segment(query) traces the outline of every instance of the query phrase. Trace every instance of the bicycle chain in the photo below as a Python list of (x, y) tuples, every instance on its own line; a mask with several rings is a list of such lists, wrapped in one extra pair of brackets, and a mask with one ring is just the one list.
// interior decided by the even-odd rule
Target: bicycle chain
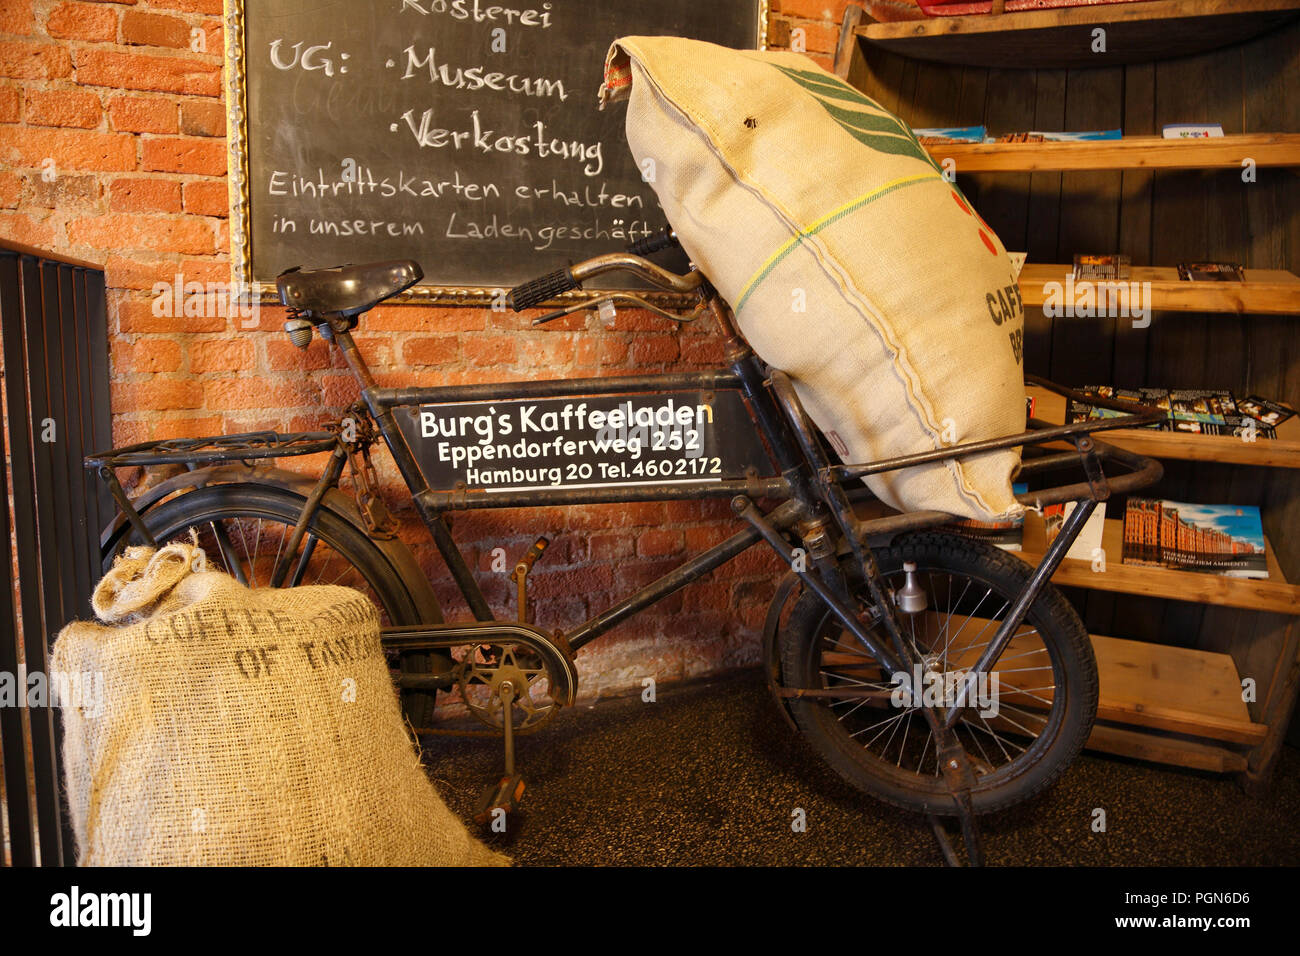
[(370, 447), (376, 442), (376, 434), (372, 423), (363, 406), (357, 402), (349, 410), (356, 436), (350, 441), (340, 435), (349, 460), (350, 472), (356, 487), (356, 497), (361, 515), (368, 531), (374, 537), (384, 539), (396, 538), (397, 525), (379, 492), (379, 480), (370, 455)]

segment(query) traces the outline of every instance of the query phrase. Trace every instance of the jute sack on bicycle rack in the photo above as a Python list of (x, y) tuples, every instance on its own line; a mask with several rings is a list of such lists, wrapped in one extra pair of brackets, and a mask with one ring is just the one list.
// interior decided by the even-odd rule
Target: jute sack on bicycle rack
[[(628, 98), (626, 131), (631, 150), (688, 253), (732, 305), (743, 333), (762, 359), (789, 374), (807, 411), (845, 461), (866, 462), (1018, 433), (1025, 427), (1025, 396), (1021, 364), (1023, 315), (1016, 279), (1006, 250), (902, 122), (864, 95), (799, 54), (731, 50), (703, 42), (660, 36), (618, 39), (608, 54), (602, 104)], [(879, 498), (902, 510), (934, 509), (991, 521), (1019, 512), (1010, 483), (1019, 452), (1005, 451), (957, 462), (937, 463), (866, 479)]]
[(101, 690), (63, 707), (65, 785), (81, 865), (507, 865), (508, 859), (487, 849), (452, 815), (428, 779), (407, 733), (381, 647), (377, 610), (361, 592), (337, 586), (249, 589), (224, 573), (206, 569), (202, 549), (176, 542), (160, 549), (132, 548), (118, 560), (94, 592), (93, 607), (103, 624), (75, 622), (60, 632), (50, 663), (56, 674), (95, 676), (81, 683)]

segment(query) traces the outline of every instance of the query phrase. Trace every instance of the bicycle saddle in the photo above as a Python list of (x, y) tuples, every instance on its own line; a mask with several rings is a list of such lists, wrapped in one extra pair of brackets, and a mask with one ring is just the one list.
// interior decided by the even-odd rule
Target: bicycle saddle
[(293, 309), (313, 313), (335, 313), (350, 318), (370, 309), (382, 301), (408, 288), (424, 277), (421, 267), (414, 260), (396, 260), (385, 262), (343, 266), (307, 271), (295, 267), (280, 274), (276, 280), (282, 304)]

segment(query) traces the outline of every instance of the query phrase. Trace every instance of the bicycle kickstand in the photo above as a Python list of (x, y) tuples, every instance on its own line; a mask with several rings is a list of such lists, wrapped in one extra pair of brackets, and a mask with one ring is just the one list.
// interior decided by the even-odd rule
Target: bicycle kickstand
[[(505, 759), (504, 776), (483, 791), (474, 819), (481, 825), (491, 825), (495, 831), (511, 815), (517, 813), (525, 788), (524, 776), (516, 771), (515, 761), (513, 717), (513, 700), (529, 692), (527, 687), (516, 687), (512, 680), (502, 680), (496, 690), (501, 704)], [(518, 587), (518, 615), (521, 623), (528, 623), (527, 578), (533, 566), (549, 545), (547, 537), (540, 537), (515, 567), (513, 575)]]
[[(969, 866), (981, 868), (984, 864), (984, 855), (981, 835), (977, 823), (970, 794), (975, 781), (972, 768), (961, 745), (952, 735), (949, 740), (938, 748), (938, 756), (944, 779), (956, 805), (958, 817)], [(937, 814), (926, 814), (947, 866), (961, 866), (948, 834)]]
[(504, 775), (496, 782), (490, 785), (483, 791), (474, 820), (481, 825), (491, 825), (493, 829), (499, 832), (499, 826), (511, 815), (517, 812), (526, 786), (521, 773), (516, 772), (515, 763), (513, 716), (512, 709), (516, 691), (511, 681), (503, 681), (499, 689), (502, 708), (505, 761)]

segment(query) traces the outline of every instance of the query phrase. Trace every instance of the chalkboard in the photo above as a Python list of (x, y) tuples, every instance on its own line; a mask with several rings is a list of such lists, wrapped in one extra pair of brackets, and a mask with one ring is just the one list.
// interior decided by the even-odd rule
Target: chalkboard
[[(266, 283), (284, 270), (413, 257), (425, 270), (420, 294), (446, 299), (480, 298), (568, 263), (621, 248), (665, 225), (664, 215), (625, 144), (625, 107), (596, 108), (605, 55), (612, 40), (625, 35), (682, 35), (743, 49), (761, 46), (765, 0), (246, 0), (227, 4), (232, 149), (239, 197), (232, 222), (232, 260), (237, 280)], [(611, 277), (607, 287), (628, 288), (630, 280)]]

